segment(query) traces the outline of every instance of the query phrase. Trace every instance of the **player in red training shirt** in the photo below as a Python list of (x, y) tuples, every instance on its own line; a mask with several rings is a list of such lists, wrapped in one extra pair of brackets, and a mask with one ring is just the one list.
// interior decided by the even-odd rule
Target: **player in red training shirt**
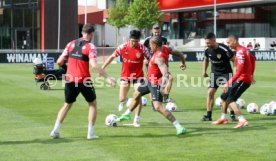
[(55, 139), (61, 137), (59, 130), (61, 125), (76, 99), (80, 92), (82, 94), (88, 103), (89, 108), (88, 117), (88, 130), (87, 139), (95, 139), (99, 137), (94, 134), (94, 126), (96, 119), (97, 111), (96, 95), (90, 75), (89, 68), (89, 64), (91, 65), (93, 70), (97, 72), (101, 75), (105, 77), (111, 86), (115, 87), (115, 81), (108, 76), (106, 72), (99, 67), (96, 60), (97, 56), (97, 52), (95, 46), (90, 42), (94, 34), (94, 27), (90, 24), (85, 24), (82, 29), (82, 33), (83, 37), (72, 41), (68, 44), (62, 54), (57, 61), (58, 65), (61, 66), (64, 64), (64, 60), (68, 59), (67, 68), (65, 88), (65, 102), (63, 106), (59, 111), (57, 117), (54, 128), (50, 134), (51, 137)]
[(221, 94), (221, 99), (223, 100), (222, 107), (222, 113), (221, 118), (216, 121), (212, 122), (212, 124), (226, 124), (228, 123), (228, 119), (226, 117), (228, 104), (233, 110), (238, 117), (239, 122), (238, 123), (234, 128), (241, 128), (250, 124), (248, 122), (241, 113), (239, 108), (237, 104), (236, 105), (236, 100), (248, 89), (253, 82), (254, 84), (253, 76), (255, 68), (255, 59), (252, 54), (248, 52), (246, 48), (240, 45), (238, 41), (238, 37), (234, 35), (230, 35), (232, 36), (229, 36), (227, 42), (230, 48), (236, 50), (235, 63), (236, 68), (236, 72), (232, 78), (228, 81), (225, 88), (224, 89), (224, 93)]
[[(146, 47), (143, 45), (139, 43), (140, 38), (142, 33), (138, 30), (133, 30), (131, 31), (130, 32), (130, 39), (125, 43), (119, 46), (110, 57), (106, 60), (102, 66), (104, 70), (116, 57), (121, 56), (122, 60), (122, 64), (120, 88), (119, 99), (120, 103), (118, 107), (119, 111), (122, 111), (124, 105), (127, 100), (127, 95), (129, 91), (131, 83), (132, 84), (134, 85), (134, 89), (137, 89), (139, 85), (143, 80), (144, 76), (143, 69), (143, 65), (144, 59), (145, 57), (148, 61), (150, 57), (150, 56), (148, 51)], [(139, 118), (142, 106), (142, 103), (140, 102), (136, 111), (133, 123), (134, 128), (135, 127), (140, 127)]]
[[(137, 107), (142, 96), (151, 93), (154, 107), (157, 111), (170, 121), (175, 127), (177, 131), (177, 135), (180, 135), (185, 133), (185, 128), (180, 125), (180, 124), (173, 115), (173, 114), (165, 109), (162, 104), (163, 102), (163, 95), (167, 93), (166, 88), (168, 80), (169, 75), (168, 72), (168, 57), (170, 52), (171, 52), (167, 46), (162, 46), (162, 38), (159, 36), (155, 36), (150, 39), (150, 46), (153, 53), (153, 55), (149, 62), (148, 70), (147, 81), (143, 82), (134, 93), (133, 96), (133, 101), (132, 101), (130, 106), (123, 115), (122, 115), (115, 121), (118, 122), (131, 119), (130, 116), (131, 112)], [(183, 54), (182, 53), (182, 59), (180, 60), (184, 60)], [(183, 65), (184, 67), (185, 61)]]

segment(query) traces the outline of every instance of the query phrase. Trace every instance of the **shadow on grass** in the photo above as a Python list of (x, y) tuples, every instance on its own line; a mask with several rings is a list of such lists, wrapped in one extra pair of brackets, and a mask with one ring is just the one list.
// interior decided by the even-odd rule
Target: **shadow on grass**
[(45, 144), (51, 144), (64, 143), (68, 143), (73, 141), (70, 139), (61, 138), (59, 139), (39, 139), (29, 140), (15, 141), (17, 140), (13, 141), (0, 141), (0, 146), (3, 145), (11, 145), (26, 144), (38, 144), (36, 143)]

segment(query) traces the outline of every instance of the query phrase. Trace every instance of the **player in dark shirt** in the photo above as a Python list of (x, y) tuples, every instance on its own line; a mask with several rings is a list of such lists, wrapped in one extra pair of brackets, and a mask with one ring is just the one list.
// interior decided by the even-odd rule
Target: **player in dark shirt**
[[(225, 84), (232, 76), (232, 70), (230, 62), (234, 60), (234, 54), (226, 45), (219, 43), (216, 42), (216, 38), (214, 34), (215, 33), (208, 33), (205, 37), (205, 42), (207, 46), (207, 48), (205, 51), (205, 55), (203, 63), (203, 70), (202, 75), (204, 78), (208, 77), (207, 70), (210, 61), (211, 63), (211, 69), (210, 78), (207, 97), (207, 115), (203, 115), (202, 121), (212, 121), (212, 110), (214, 103), (214, 96), (219, 86)], [(235, 120), (235, 116), (233, 111), (231, 111), (231, 117), (233, 121)]]
[(161, 36), (162, 40), (162, 45), (167, 45), (168, 41), (166, 40), (168, 39), (162, 36), (161, 35), (161, 27), (158, 25), (154, 25), (152, 28), (152, 35), (146, 38), (144, 42), (144, 44), (148, 49), (150, 52), (150, 53), (152, 57), (152, 52), (150, 48), (150, 43), (149, 45), (150, 39), (154, 36)]

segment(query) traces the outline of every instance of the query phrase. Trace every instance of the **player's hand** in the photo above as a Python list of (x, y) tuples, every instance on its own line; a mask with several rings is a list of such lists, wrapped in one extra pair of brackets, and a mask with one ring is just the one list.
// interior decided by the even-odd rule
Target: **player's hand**
[(224, 94), (225, 93), (227, 92), (229, 87), (227, 86), (225, 86), (223, 90)]
[(252, 83), (250, 84), (255, 84), (256, 82), (257, 81), (253, 78), (255, 77), (252, 78)]
[(149, 62), (147, 59), (144, 59), (143, 62), (146, 66)]
[(116, 82), (113, 78), (109, 77), (108, 76), (107, 80), (110, 85), (112, 86), (110, 87), (115, 87), (116, 86)]
[(180, 67), (181, 70), (185, 70), (187, 68), (186, 64), (181, 64)]
[(205, 78), (208, 77), (209, 77), (207, 73), (206, 72), (201, 75)]
[(162, 95), (163, 96), (165, 97), (169, 95), (169, 94), (166, 88), (162, 88), (161, 87), (160, 92)]

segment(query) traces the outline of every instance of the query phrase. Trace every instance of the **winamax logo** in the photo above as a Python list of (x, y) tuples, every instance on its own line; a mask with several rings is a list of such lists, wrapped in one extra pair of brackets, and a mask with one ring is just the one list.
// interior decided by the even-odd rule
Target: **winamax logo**
[(269, 61), (276, 60), (276, 52), (274, 51), (259, 51), (255, 52), (255, 54), (256, 60), (261, 61), (259, 60), (264, 60)]
[(8, 63), (32, 63), (32, 61), (36, 58), (41, 58), (39, 59), (43, 60), (47, 59), (48, 53), (22, 53), (18, 54), (18, 53), (15, 54), (11, 53), (7, 53), (7, 57)]

